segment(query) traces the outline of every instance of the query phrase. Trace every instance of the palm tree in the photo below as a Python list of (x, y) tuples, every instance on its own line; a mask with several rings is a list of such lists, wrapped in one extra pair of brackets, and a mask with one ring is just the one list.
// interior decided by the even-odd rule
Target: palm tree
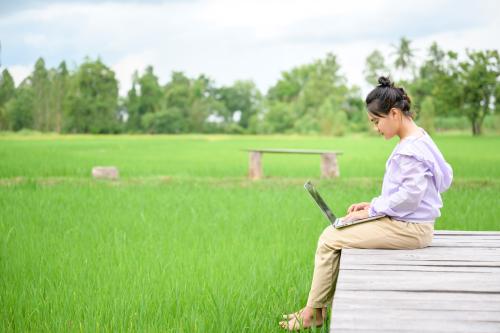
[(392, 54), (397, 56), (394, 63), (396, 69), (400, 69), (401, 72), (404, 73), (410, 68), (414, 77), (414, 69), (415, 69), (413, 61), (415, 49), (411, 49), (411, 41), (405, 37), (401, 37), (400, 42), (399, 40), (399, 45), (392, 45), (395, 50)]

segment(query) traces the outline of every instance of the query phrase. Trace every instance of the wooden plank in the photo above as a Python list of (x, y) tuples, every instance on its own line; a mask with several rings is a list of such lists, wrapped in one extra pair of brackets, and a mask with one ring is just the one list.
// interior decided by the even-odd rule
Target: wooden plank
[(435, 238), (437, 237), (441, 238), (444, 237), (448, 238), (457, 239), (463, 238), (470, 239), (496, 239), (500, 238), (500, 233), (496, 233), (484, 234), (480, 233), (474, 234), (446, 234), (436, 233), (432, 236)]
[(244, 149), (244, 151), (251, 152), (273, 153), (294, 154), (323, 154), (327, 153), (331, 154), (342, 155), (343, 153), (342, 151), (320, 150), (315, 150), (293, 149), (281, 149), (277, 148), (279, 149)]
[(386, 332), (390, 330), (397, 332), (418, 332), (422, 333), (426, 332), (445, 333), (498, 333), (500, 327), (498, 322), (491, 322), (483, 321), (483, 322), (468, 320), (459, 320), (428, 319), (425, 317), (420, 317), (401, 320), (395, 318), (385, 321), (380, 320), (381, 317), (374, 318), (370, 321), (361, 320), (358, 318), (340, 316), (332, 318), (331, 327), (331, 332), (335, 333), (354, 332)]
[(457, 244), (470, 243), (474, 243), (479, 245), (484, 244), (499, 244), (500, 242), (500, 238), (495, 239), (493, 238), (484, 239), (484, 238), (480, 239), (476, 239), (476, 238), (472, 236), (470, 237), (466, 237), (467, 239), (462, 238), (462, 236), (456, 237), (440, 237), (438, 236), (433, 238), (433, 245), (435, 241), (436, 242), (452, 242)]
[(479, 310), (500, 311), (500, 294), (472, 293), (463, 293), (459, 292), (453, 293), (441, 293), (437, 292), (421, 293), (398, 291), (342, 291), (335, 294), (336, 302), (342, 305), (341, 309), (368, 309), (373, 308), (424, 309), (459, 310), (466, 310), (475, 311)]
[[(342, 302), (346, 299), (353, 300), (353, 303), (360, 303), (361, 300), (368, 302), (372, 301), (376, 302), (387, 301), (393, 304), (401, 304), (406, 301), (413, 302), (419, 302), (448, 303), (452, 303), (458, 308), (467, 308), (474, 304), (482, 304), (489, 305), (491, 302), (495, 307), (500, 306), (500, 294), (480, 293), (448, 292), (449, 293), (437, 292), (424, 292), (420, 293), (416, 292), (394, 291), (366, 291), (358, 290), (354, 291), (342, 290), (337, 290), (335, 297), (336, 301)], [(344, 302), (345, 306), (350, 306), (345, 303)]]
[(461, 242), (484, 242), (482, 241), (489, 242), (496, 241), (500, 240), (500, 236), (483, 236), (485, 235), (479, 236), (457, 236), (443, 235), (433, 236), (433, 240), (443, 240)]
[(375, 327), (370, 328), (372, 329), (352, 329), (346, 328), (336, 329), (335, 332), (338, 333), (381, 333), (423, 333), (421, 332), (430, 333), (487, 333), (491, 332), (498, 333), (493, 327), (488, 331), (481, 328), (477, 328), (474, 330), (465, 329), (464, 331), (452, 329), (446, 330), (426, 330), (424, 331), (420, 329), (411, 329), (407, 328), (399, 329), (379, 329)]
[(352, 309), (339, 308), (335, 309), (335, 314), (337, 319), (342, 316), (347, 317), (354, 311), (356, 312), (356, 317), (361, 318), (362, 321), (375, 323), (382, 317), (388, 320), (398, 320), (396, 321), (412, 320), (420, 317), (423, 320), (433, 320), (454, 321), (466, 319), (469, 321), (481, 321), (496, 322), (500, 329), (500, 317), (497, 311), (478, 310), (474, 311), (459, 310), (455, 311), (443, 310), (435, 309), (414, 311), (416, 309), (399, 309), (395, 308), (387, 309), (383, 307), (378, 308), (364, 309), (360, 308)]
[(482, 243), (472, 242), (468, 243), (464, 242), (458, 242), (448, 241), (444, 240), (446, 241), (433, 241), (431, 245), (431, 246), (436, 247), (455, 247), (453, 248), (459, 247), (480, 248), (498, 248), (500, 245), (500, 241), (499, 241), (495, 243)]
[(500, 249), (489, 249), (455, 248), (451, 252), (449, 248), (432, 248), (432, 250), (423, 249), (419, 250), (356, 250), (346, 249), (342, 250), (341, 258), (341, 262), (352, 263), (362, 263), (415, 264), (432, 264), (432, 262), (439, 264), (451, 264), (455, 262), (459, 265), (475, 264), (482, 265), (487, 265), (490, 263), (496, 263), (500, 261)]
[(374, 258), (366, 257), (362, 261), (356, 260), (352, 260), (352, 258), (346, 258), (346, 261), (343, 265), (343, 269), (354, 269), (358, 265), (365, 265), (378, 266), (382, 268), (387, 267), (392, 268), (392, 266), (406, 267), (412, 267), (412, 266), (425, 268), (438, 267), (463, 268), (493, 268), (495, 272), (500, 265), (500, 261), (485, 261), (477, 262), (472, 260), (470, 261), (452, 261), (430, 260), (412, 261), (388, 260), (380, 260), (378, 257)]
[(433, 235), (500, 235), (500, 232), (496, 231), (467, 231), (447, 230), (435, 230)]
[(431, 247), (424, 249), (410, 250), (342, 249), (340, 269), (333, 305), (331, 328), (334, 333), (352, 332), (500, 332), (500, 232), (470, 232), (446, 231), (437, 230)]
[(500, 232), (472, 232), (446, 231), (437, 230), (430, 248), (414, 250), (342, 249), (339, 275), (333, 304), (331, 330), (336, 333), (349, 332), (494, 332), (500, 332)]
[(377, 271), (389, 271), (393, 272), (406, 271), (438, 272), (455, 272), (459, 273), (461, 272), (465, 273), (469, 272), (482, 273), (494, 273), (500, 275), (500, 266), (485, 266), (481, 267), (467, 266), (462, 267), (452, 266), (428, 265), (429, 266), (417, 265), (391, 265), (383, 264), (385, 265), (377, 264), (350, 264), (348, 265), (344, 265), (342, 269), (345, 270), (354, 270)]
[(341, 270), (339, 274), (339, 279), (337, 283), (337, 288), (349, 290), (396, 290), (419, 291), (459, 291), (500, 293), (500, 281), (497, 274), (489, 273), (469, 273), (441, 272), (437, 274), (434, 272), (410, 271), (389, 272), (383, 271)]
[(500, 318), (498, 315), (498, 311), (500, 311), (500, 302), (492, 302), (486, 303), (482, 301), (467, 303), (460, 302), (458, 301), (446, 302), (438, 300), (429, 300), (425, 301), (419, 300), (399, 300), (395, 302), (391, 300), (375, 299), (365, 299), (360, 302), (356, 302), (356, 299), (341, 297), (342, 306), (335, 310), (338, 311), (361, 311), (370, 311), (379, 309), (390, 310), (397, 310), (428, 311), (432, 310), (439, 311), (444, 311), (467, 312), (465, 311), (475, 312), (484, 309), (485, 304), (489, 307), (485, 311), (496, 313), (496, 318)]
[[(465, 326), (461, 329), (446, 327), (437, 327), (424, 329), (421, 327), (417, 329), (413, 329), (409, 328), (410, 327), (416, 327), (411, 325), (407, 328), (397, 329), (391, 328), (378, 329), (376, 324), (369, 329), (362, 329), (358, 328), (354, 329), (346, 328), (335, 329), (334, 333), (498, 333), (498, 329), (496, 326), (488, 327), (483, 326), (479, 327), (475, 327), (471, 329)], [(438, 322), (438, 324), (443, 325), (447, 323)], [(413, 323), (407, 323), (410, 325)]]

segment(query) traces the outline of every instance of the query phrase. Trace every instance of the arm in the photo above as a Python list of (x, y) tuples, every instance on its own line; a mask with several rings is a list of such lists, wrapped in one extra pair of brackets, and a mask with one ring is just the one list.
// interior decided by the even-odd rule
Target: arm
[(422, 162), (410, 156), (401, 155), (393, 161), (398, 164), (398, 171), (391, 175), (391, 180), (399, 183), (399, 187), (395, 192), (388, 195), (382, 195), (373, 199), (369, 209), (369, 216), (381, 215), (396, 216), (402, 217), (415, 211), (420, 204), (423, 197), (426, 191), (428, 183), (428, 179), (431, 175), (426, 165)]

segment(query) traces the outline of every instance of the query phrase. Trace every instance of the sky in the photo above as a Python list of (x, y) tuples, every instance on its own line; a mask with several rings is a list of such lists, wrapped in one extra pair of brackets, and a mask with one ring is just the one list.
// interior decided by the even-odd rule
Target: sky
[(282, 72), (325, 57), (328, 51), (336, 55), (349, 85), (359, 85), (364, 92), (369, 88), (362, 75), (366, 58), (375, 48), (383, 53), (388, 63), (393, 62), (393, 46), (404, 36), (412, 41), (418, 61), (424, 59), (431, 43), (435, 41), (444, 49), (463, 53), (467, 50), (500, 49), (500, 1), (424, 0), (415, 1), (303, 0), (255, 0), (251, 1), (227, 0), (176, 0), (116, 1), (0, 0), (1, 69), (8, 68), (18, 85), (31, 72), (37, 58), (43, 57), (48, 67), (55, 67), (64, 59), (73, 70), (88, 57), (94, 60), (98, 57), (115, 71), (122, 96), (130, 89), (133, 71), (143, 72), (146, 66), (152, 65), (162, 85), (169, 81), (172, 71), (182, 71), (190, 77), (206, 74), (218, 86), (231, 84), (237, 80), (253, 80), (263, 93), (280, 79)]

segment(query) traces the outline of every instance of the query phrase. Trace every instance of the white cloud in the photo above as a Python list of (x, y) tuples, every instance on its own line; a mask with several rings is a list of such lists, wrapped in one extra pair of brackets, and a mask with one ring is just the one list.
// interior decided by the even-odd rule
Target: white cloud
[(23, 80), (29, 76), (32, 70), (32, 66), (16, 65), (11, 65), (13, 66), (8, 66), (7, 69), (13, 78), (16, 86), (18, 86)]
[(404, 2), (398, 1), (351, 1), (305, 0), (292, 1), (262, 0), (252, 1), (204, 0), (195, 2), (135, 3), (120, 4), (107, 1), (101, 4), (80, 2), (76, 4), (53, 3), (37, 9), (24, 10), (1, 18), (0, 30), (6, 34), (2, 37), (4, 62), (11, 67), (26, 68), (23, 64), (32, 63), (41, 55), (49, 66), (55, 66), (63, 59), (70, 63), (80, 63), (86, 55), (94, 58), (98, 56), (115, 70), (120, 83), (120, 94), (124, 95), (130, 87), (132, 74), (136, 69), (140, 72), (150, 63), (163, 84), (174, 70), (182, 71), (191, 76), (206, 74), (220, 84), (229, 84), (238, 79), (253, 79), (263, 92), (280, 77), (280, 72), (325, 56), (328, 51), (336, 54), (349, 83), (359, 85), (366, 89), (362, 73), (366, 56), (376, 48), (388, 55), (393, 44), (403, 35), (408, 36), (419, 49), (418, 54), (423, 57), (431, 42), (436, 41), (445, 48), (457, 50), (495, 48), (500, 48), (499, 27), (495, 15), (500, 9), (500, 3), (491, 1), (475, 1), (473, 12), (468, 1), (429, 0)]
[(145, 51), (140, 53), (128, 55), (121, 59), (111, 66), (114, 71), (115, 71), (117, 80), (119, 81), (119, 90), (121, 96), (125, 96), (132, 85), (132, 77), (134, 72), (137, 71), (139, 75), (142, 73), (147, 66), (156, 62), (155, 56), (154, 52), (149, 51)]
[(32, 33), (28, 33), (24, 36), (23, 40), (26, 45), (35, 47), (39, 47), (45, 44), (47, 44), (47, 38), (46, 36), (42, 34)]

